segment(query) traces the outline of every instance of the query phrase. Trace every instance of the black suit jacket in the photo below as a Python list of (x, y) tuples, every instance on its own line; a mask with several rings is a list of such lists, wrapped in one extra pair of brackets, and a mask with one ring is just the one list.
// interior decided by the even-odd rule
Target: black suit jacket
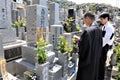
[(75, 80), (97, 80), (98, 78), (99, 63), (100, 57), (102, 50), (102, 31), (97, 27), (93, 27), (95, 26), (91, 27), (90, 27), (85, 30), (84, 30), (82, 34), (78, 45), (79, 47), (79, 53), (78, 51), (79, 55), (79, 61), (78, 68), (77, 79)]

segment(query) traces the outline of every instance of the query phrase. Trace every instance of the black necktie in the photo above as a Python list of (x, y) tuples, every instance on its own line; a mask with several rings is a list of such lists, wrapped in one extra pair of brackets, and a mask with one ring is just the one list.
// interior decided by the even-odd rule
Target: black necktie
[(102, 36), (104, 37), (106, 32), (105, 29), (105, 25), (102, 32)]

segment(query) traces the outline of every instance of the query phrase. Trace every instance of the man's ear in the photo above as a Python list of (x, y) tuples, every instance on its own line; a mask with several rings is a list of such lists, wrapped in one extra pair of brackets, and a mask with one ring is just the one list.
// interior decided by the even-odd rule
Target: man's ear
[(108, 17), (105, 18), (108, 20)]

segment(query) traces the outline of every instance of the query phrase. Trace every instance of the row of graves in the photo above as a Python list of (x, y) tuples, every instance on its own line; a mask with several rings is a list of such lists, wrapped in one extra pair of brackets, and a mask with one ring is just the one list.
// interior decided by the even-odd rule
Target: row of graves
[[(0, 0), (0, 51), (0, 73), (1, 77), (0, 80), (75, 80), (77, 71), (77, 67), (78, 55), (75, 49), (76, 45), (73, 44), (75, 40), (72, 40), (73, 35), (77, 35), (80, 36), (81, 32), (79, 31), (75, 32), (73, 27), (72, 29), (74, 32), (65, 33), (63, 27), (60, 23), (59, 16), (59, 4), (55, 3), (50, 3), (49, 11), (48, 12), (47, 2), (46, 0), (26, 0), (26, 4), (27, 6), (22, 5), (23, 1), (21, 0), (13, 0), (15, 1), (7, 0)], [(22, 27), (24, 26), (24, 16), (26, 20), (25, 21), (26, 27)], [(48, 13), (51, 15), (48, 19)], [(69, 16), (74, 16), (74, 14), (70, 14)], [(73, 25), (74, 27), (75, 25), (75, 21)]]

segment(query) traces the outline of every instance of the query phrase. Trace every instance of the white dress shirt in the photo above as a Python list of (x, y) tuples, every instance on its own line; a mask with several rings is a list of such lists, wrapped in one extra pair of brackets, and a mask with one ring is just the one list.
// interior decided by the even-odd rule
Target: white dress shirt
[(115, 30), (113, 26), (111, 25), (113, 24), (110, 24), (109, 20), (104, 26), (102, 29), (104, 32), (105, 30), (105, 34), (103, 38), (103, 48), (106, 44), (111, 45), (112, 45), (114, 40), (114, 36), (111, 40), (110, 38), (112, 35), (113, 33), (114, 35)]

